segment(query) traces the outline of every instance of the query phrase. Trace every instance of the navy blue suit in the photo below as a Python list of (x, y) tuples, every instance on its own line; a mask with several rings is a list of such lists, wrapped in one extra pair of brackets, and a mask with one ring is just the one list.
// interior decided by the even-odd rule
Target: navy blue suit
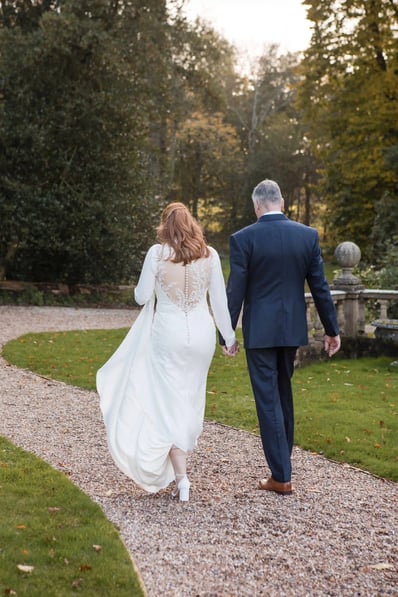
[(297, 347), (308, 343), (306, 310), (304, 285), (307, 281), (326, 334), (333, 337), (339, 334), (335, 308), (325, 277), (317, 230), (290, 220), (281, 213), (261, 216), (257, 222), (233, 234), (230, 240), (230, 274), (227, 287), (228, 303), (233, 327), (235, 328), (243, 305), (243, 333), (247, 362), (257, 410), (264, 453), (274, 479), (280, 482), (291, 481), (291, 457), (294, 421), (291, 384)]

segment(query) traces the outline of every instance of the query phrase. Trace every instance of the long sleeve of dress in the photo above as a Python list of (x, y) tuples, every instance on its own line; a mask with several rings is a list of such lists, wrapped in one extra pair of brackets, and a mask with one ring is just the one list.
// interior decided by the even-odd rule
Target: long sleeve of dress
[(139, 305), (143, 305), (151, 299), (154, 293), (155, 287), (156, 264), (158, 257), (158, 250), (161, 245), (153, 245), (148, 251), (146, 255), (137, 286), (134, 290), (134, 294), (135, 300)]
[(218, 253), (211, 247), (211, 254), (212, 263), (209, 290), (210, 305), (212, 310), (216, 325), (224, 339), (227, 347), (231, 347), (236, 342), (235, 334), (231, 324), (231, 320), (228, 308), (224, 279), (222, 271), (220, 259)]

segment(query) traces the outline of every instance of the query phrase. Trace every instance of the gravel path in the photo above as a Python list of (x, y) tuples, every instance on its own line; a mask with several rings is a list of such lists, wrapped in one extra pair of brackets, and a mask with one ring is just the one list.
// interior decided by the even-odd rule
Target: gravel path
[[(0, 433), (18, 445), (34, 453), (58, 469), (69, 473), (72, 481), (102, 507), (108, 518), (117, 525), (140, 573), (149, 597), (235, 597), (257, 596), (278, 597), (355, 596), (368, 597), (398, 595), (398, 484), (384, 481), (345, 465), (340, 465), (296, 448), (293, 457), (295, 494), (289, 498), (256, 490), (257, 480), (267, 474), (258, 436), (213, 423), (206, 423), (198, 448), (190, 460), (192, 489), (190, 502), (186, 505), (171, 499), (169, 489), (154, 495), (146, 494), (118, 471), (108, 455), (105, 436), (96, 393), (50, 381), (26, 371), (17, 369), (0, 360)], [(4, 307), (0, 308), (0, 344), (29, 331), (40, 331), (123, 327), (131, 325), (135, 311), (118, 310), (24, 307)]]

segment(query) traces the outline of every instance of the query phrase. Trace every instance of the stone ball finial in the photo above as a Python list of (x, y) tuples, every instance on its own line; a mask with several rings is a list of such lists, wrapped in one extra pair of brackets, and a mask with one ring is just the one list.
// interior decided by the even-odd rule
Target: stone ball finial
[(341, 274), (333, 280), (333, 288), (343, 290), (351, 290), (363, 288), (361, 281), (358, 277), (353, 275), (352, 270), (359, 264), (361, 257), (361, 252), (358, 246), (354, 242), (346, 241), (339, 244), (335, 250), (334, 256), (338, 264), (342, 269)]
[(348, 241), (346, 241), (339, 244), (335, 249), (334, 256), (338, 264), (343, 268), (352, 268), (356, 267), (359, 263), (361, 258), (361, 252), (359, 247), (355, 243)]

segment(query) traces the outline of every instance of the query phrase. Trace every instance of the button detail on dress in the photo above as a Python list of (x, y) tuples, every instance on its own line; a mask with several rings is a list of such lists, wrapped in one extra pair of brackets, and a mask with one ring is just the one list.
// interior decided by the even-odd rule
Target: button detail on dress
[(189, 264), (185, 264), (185, 270), (184, 274), (185, 278), (184, 291), (184, 310), (186, 323), (187, 333), (187, 342), (189, 345), (190, 341), (190, 332), (188, 315), (189, 307)]

